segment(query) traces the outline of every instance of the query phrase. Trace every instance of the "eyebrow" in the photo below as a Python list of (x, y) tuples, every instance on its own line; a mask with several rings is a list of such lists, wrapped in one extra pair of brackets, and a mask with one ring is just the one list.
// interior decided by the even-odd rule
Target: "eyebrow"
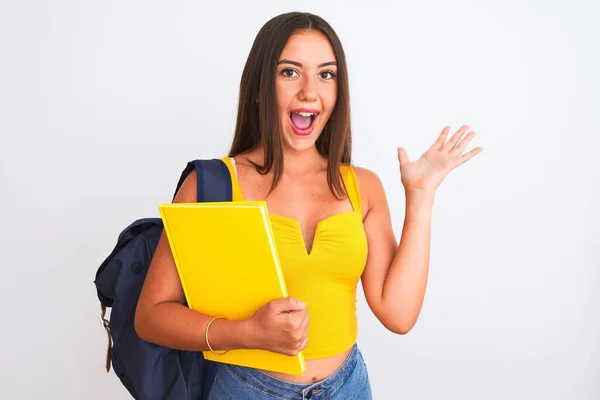
[[(285, 59), (278, 61), (278, 65), (286, 63), (287, 64), (291, 64), (299, 67), (302, 68), (303, 66), (301, 63), (294, 61), (286, 59)], [(337, 67), (337, 62), (333, 61), (329, 61), (329, 62), (322, 63), (318, 65), (318, 68), (322, 68), (323, 67), (332, 65)]]

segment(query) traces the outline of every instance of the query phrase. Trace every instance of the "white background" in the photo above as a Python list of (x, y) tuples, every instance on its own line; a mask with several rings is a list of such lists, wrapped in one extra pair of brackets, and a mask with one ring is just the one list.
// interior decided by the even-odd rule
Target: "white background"
[(97, 267), (111, 250), (121, 229), (138, 217), (158, 216), (158, 204), (169, 201), (182, 168), (189, 159), (225, 156), (232, 138), (241, 72), (256, 33), (267, 20), (280, 13), (297, 10), (318, 13), (333, 25), (346, 48), (350, 75), (355, 163), (377, 172), (385, 184), (398, 237), (402, 228), (404, 200), (397, 163), (396, 146), (406, 147), (412, 160), (421, 154), (447, 123), (455, 129), (466, 122), (479, 134), (471, 146), (482, 145), (486, 151), (450, 174), (438, 192), (434, 212), (430, 279), (422, 312), (416, 327), (405, 337), (389, 333), (373, 318), (359, 290), (360, 345), (368, 365), (375, 399), (600, 399), (600, 255), (598, 136), (600, 132), (600, 5), (595, 1), (520, 1), (328, 2), (282, 2), (102, 1), (1, 1), (0, 6), (0, 144), (2, 228), (0, 397), (4, 399), (128, 399), (115, 374), (104, 372), (106, 334), (98, 322), (99, 306), (93, 281)]

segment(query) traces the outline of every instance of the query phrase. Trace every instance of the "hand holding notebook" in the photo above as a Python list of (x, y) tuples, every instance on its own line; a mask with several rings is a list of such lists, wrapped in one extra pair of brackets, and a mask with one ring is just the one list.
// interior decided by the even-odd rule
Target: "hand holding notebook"
[(247, 322), (249, 336), (248, 341), (249, 347), (254, 348), (258, 348), (283, 354), (294, 355), (306, 346), (308, 339), (307, 335), (309, 322), (308, 311), (305, 304), (300, 302), (293, 298), (287, 297), (270, 302), (259, 309)]
[(289, 298), (281, 269), (265, 201), (210, 202), (162, 204), (159, 208), (164, 226), (186, 299), (188, 307), (205, 315), (244, 322), (249, 332), (250, 349), (233, 349), (224, 354), (208, 351), (202, 352), (205, 358), (214, 361), (291, 374), (302, 375), (306, 367), (303, 353), (295, 350), (301, 348), (306, 335), (308, 320), (306, 308)]

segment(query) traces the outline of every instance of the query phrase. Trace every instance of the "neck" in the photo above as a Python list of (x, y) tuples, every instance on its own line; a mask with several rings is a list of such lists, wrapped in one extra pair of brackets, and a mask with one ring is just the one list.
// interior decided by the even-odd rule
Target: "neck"
[(313, 172), (319, 172), (326, 169), (326, 161), (317, 150), (314, 146), (303, 151), (297, 151), (284, 147), (283, 153), (284, 161), (284, 174), (294, 175), (298, 174), (303, 175)]
[[(306, 176), (306, 174), (313, 173), (322, 172), (327, 169), (327, 159), (320, 155), (320, 154), (314, 146), (303, 151), (296, 151), (285, 146), (284, 145), (283, 154), (284, 163), (283, 170), (284, 175), (299, 175)], [(264, 149), (260, 147), (246, 153), (241, 157), (247, 159), (255, 163), (262, 164), (264, 157)]]

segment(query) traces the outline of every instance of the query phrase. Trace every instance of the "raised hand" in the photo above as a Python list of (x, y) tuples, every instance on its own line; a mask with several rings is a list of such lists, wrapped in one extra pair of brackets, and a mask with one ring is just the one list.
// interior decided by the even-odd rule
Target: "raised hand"
[(406, 150), (402, 148), (398, 148), (398, 156), (402, 183), (407, 191), (412, 189), (427, 191), (435, 191), (450, 171), (466, 162), (479, 153), (483, 151), (482, 147), (477, 147), (466, 153), (462, 154), (466, 147), (476, 134), (471, 130), (465, 137), (464, 135), (469, 129), (468, 125), (463, 125), (459, 130), (455, 132), (448, 141), (447, 138), (451, 127), (446, 126), (437, 139), (427, 151), (416, 161), (410, 162)]

